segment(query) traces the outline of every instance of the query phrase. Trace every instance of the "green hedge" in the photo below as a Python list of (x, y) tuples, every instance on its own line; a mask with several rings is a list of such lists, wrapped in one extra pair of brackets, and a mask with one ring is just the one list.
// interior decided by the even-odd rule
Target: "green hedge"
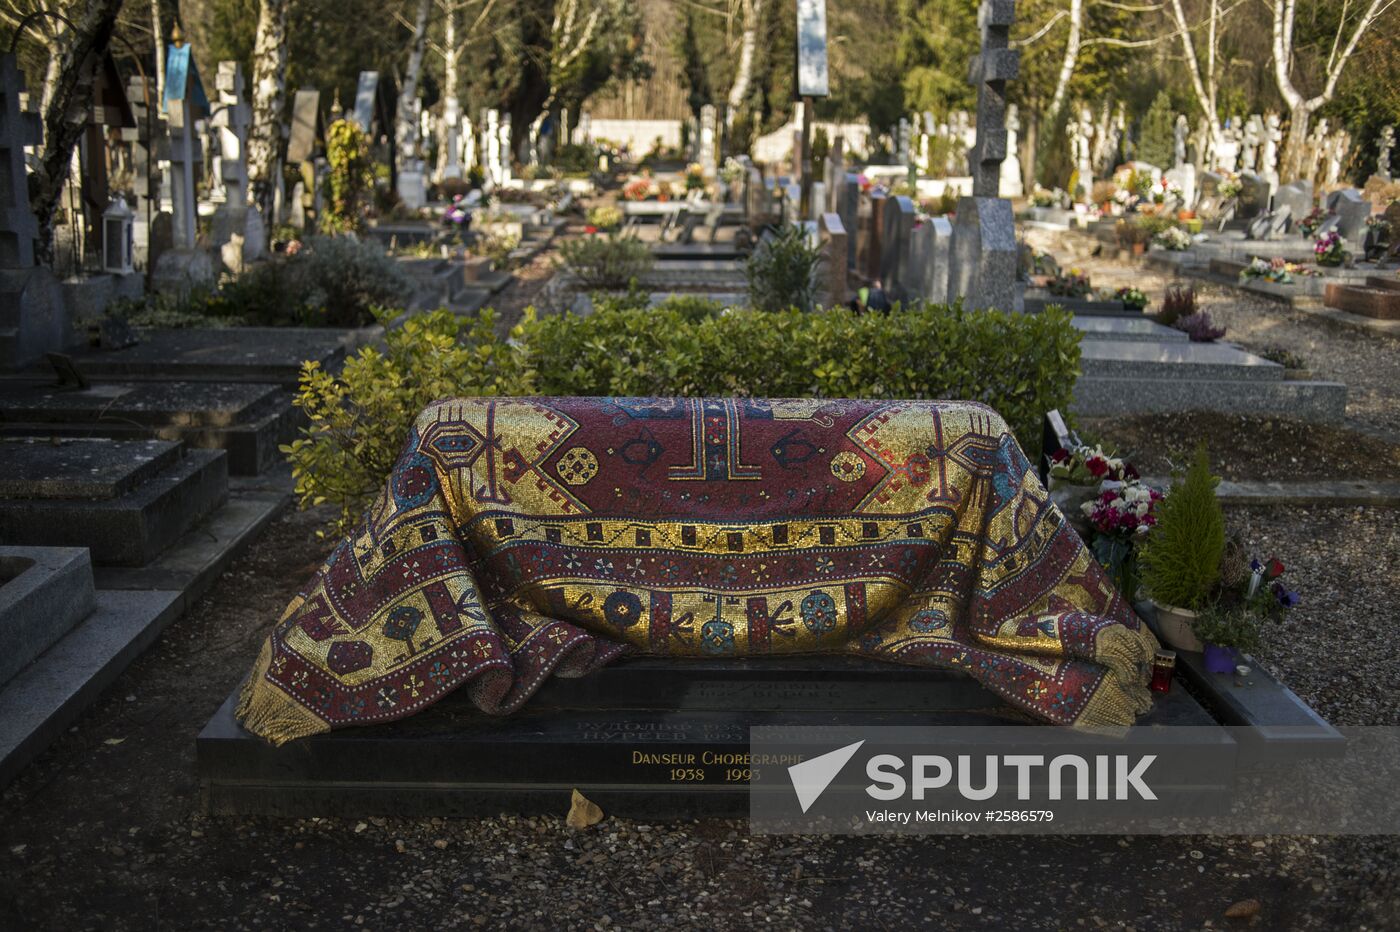
[(711, 396), (964, 399), (984, 402), (1001, 413), (1031, 455), (1038, 453), (1041, 417), (1048, 409), (1068, 407), (1079, 366), (1079, 338), (1069, 314), (1054, 308), (1035, 316), (964, 310), (957, 306), (917, 305), (885, 315), (860, 315), (841, 307), (822, 312), (727, 310), (711, 302), (677, 297), (651, 310), (602, 301), (591, 316), (526, 317), (506, 341), (498, 338), (491, 314), (465, 322), (445, 312), (417, 316), (386, 336), (386, 350), (363, 350), (337, 379), (308, 368), (298, 402), (309, 414), (312, 426), (288, 449), (303, 503), (335, 502), (352, 519), (385, 477), (416, 411), (445, 395)]

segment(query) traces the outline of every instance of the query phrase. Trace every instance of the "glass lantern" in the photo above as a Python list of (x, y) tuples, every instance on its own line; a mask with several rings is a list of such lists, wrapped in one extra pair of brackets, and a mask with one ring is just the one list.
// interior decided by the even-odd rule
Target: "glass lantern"
[(103, 254), (103, 268), (106, 272), (124, 275), (133, 273), (134, 227), (134, 214), (123, 197), (116, 197), (104, 212), (102, 244)]

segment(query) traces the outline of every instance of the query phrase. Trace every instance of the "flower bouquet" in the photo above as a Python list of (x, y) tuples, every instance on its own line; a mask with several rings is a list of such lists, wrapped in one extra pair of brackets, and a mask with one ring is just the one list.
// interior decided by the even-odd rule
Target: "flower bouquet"
[(703, 190), (706, 184), (703, 167), (697, 163), (691, 163), (685, 168), (684, 181), (684, 186), (687, 193), (697, 190)]
[(1148, 305), (1149, 301), (1145, 293), (1139, 289), (1128, 286), (1118, 289), (1114, 294), (1114, 298), (1120, 301), (1128, 308), (1141, 311)]
[(1328, 232), (1319, 237), (1315, 243), (1314, 252), (1318, 265), (1335, 267), (1344, 265), (1351, 256), (1344, 246), (1341, 237), (1335, 232)]
[(1227, 200), (1232, 200), (1238, 197), (1242, 192), (1243, 186), (1238, 176), (1232, 174), (1222, 179), (1217, 186), (1217, 192), (1222, 199)]
[(1305, 237), (1314, 237), (1326, 217), (1326, 212), (1320, 207), (1316, 207), (1305, 216), (1297, 222), (1297, 228)]
[(638, 178), (627, 182), (622, 189), (622, 196), (624, 200), (638, 202), (646, 200), (651, 193), (652, 183), (650, 179)]
[(1082, 444), (1071, 449), (1057, 451), (1052, 456), (1049, 470), (1051, 499), (1075, 528), (1087, 537), (1091, 531), (1081, 506), (1099, 495), (1101, 483), (1135, 480), (1138, 474), (1135, 468), (1122, 459), (1104, 452), (1101, 447)]
[(1092, 293), (1092, 288), (1088, 274), (1076, 267), (1065, 271), (1059, 271), (1049, 282), (1047, 287), (1051, 295), (1063, 297), (1083, 298)]
[(1124, 597), (1130, 604), (1135, 600), (1138, 584), (1135, 542), (1156, 524), (1155, 507), (1162, 498), (1162, 493), (1133, 479), (1125, 482), (1105, 482), (1105, 488), (1097, 498), (1083, 503), (1081, 508), (1093, 532), (1090, 549), (1109, 574)]
[(1160, 231), (1153, 237), (1153, 243), (1160, 248), (1170, 251), (1184, 251), (1191, 247), (1193, 241), (1191, 236), (1186, 230), (1176, 226), (1171, 226)]

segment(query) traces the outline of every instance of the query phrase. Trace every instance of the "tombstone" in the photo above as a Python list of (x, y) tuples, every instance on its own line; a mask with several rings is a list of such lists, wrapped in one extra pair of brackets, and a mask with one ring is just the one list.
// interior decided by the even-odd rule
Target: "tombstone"
[(460, 145), (458, 135), (461, 128), (461, 111), (457, 97), (448, 97), (444, 100), (438, 140), (438, 160), (436, 170), (436, 181), (440, 183), (447, 180), (455, 180), (463, 177), (464, 171), (460, 160)]
[(1255, 172), (1257, 164), (1257, 157), (1264, 135), (1264, 126), (1262, 118), (1259, 114), (1252, 114), (1246, 122), (1243, 129), (1240, 168), (1242, 172)]
[(882, 192), (873, 190), (866, 199), (869, 206), (869, 213), (864, 217), (863, 256), (863, 267), (865, 277), (872, 282), (880, 280), (883, 251), (882, 240), (884, 224), (884, 212), (888, 197)]
[(706, 104), (701, 107), (699, 131), (699, 162), (706, 178), (715, 178), (718, 168), (717, 155), (717, 126), (718, 110), (713, 104)]
[(42, 140), (42, 127), (38, 113), (22, 111), (19, 98), (25, 87), (13, 53), (0, 54), (0, 367), (18, 366), (62, 347), (71, 339), (61, 289), (50, 268), (36, 266), (34, 249), (39, 230), (30, 206), (25, 162), (25, 146), (38, 146)]
[(378, 71), (360, 71), (355, 98), (349, 117), (365, 134), (370, 135), (374, 133), (377, 108), (376, 106), (380, 77)]
[(844, 163), (844, 138), (839, 135), (833, 139), (829, 148), (823, 175), (827, 197), (826, 210), (835, 213), (841, 213), (842, 188), (846, 174)]
[(1286, 205), (1270, 211), (1262, 212), (1250, 222), (1247, 228), (1247, 235), (1250, 240), (1270, 240), (1280, 238), (1287, 228), (1291, 217), (1291, 210)]
[(1092, 199), (1093, 178), (1092, 157), (1092, 115), (1087, 107), (1081, 107), (1078, 120), (1071, 118), (1069, 128), (1072, 161), (1077, 175), (1075, 189), (1069, 192), (1072, 198), (1082, 197), (1085, 203)]
[(1237, 216), (1247, 220), (1268, 212), (1270, 200), (1270, 187), (1267, 181), (1251, 171), (1245, 171), (1239, 177), (1241, 191), (1237, 199)]
[(1328, 211), (1337, 215), (1338, 221), (1336, 229), (1339, 235), (1354, 247), (1359, 245), (1366, 232), (1367, 222), (1372, 212), (1372, 204), (1362, 196), (1362, 192), (1354, 188), (1347, 188), (1330, 193), (1327, 198)]
[(1377, 175), (1388, 181), (1392, 181), (1391, 168), (1391, 155), (1395, 142), (1395, 131), (1393, 125), (1387, 125), (1382, 128), (1378, 141)]
[[(1277, 169), (1277, 162), (1279, 146), (1283, 138), (1281, 127), (1281, 119), (1277, 113), (1271, 112), (1264, 119), (1263, 133), (1258, 168), (1258, 174), (1268, 180), (1273, 193), (1277, 193), (1279, 186), (1279, 177)], [(1300, 216), (1294, 213), (1294, 218)]]
[(840, 216), (835, 213), (827, 212), (821, 214), (818, 220), (818, 230), (823, 249), (823, 262), (822, 269), (828, 306), (835, 306), (844, 303), (847, 289), (847, 271), (848, 237)]
[(1194, 164), (1188, 161), (1182, 161), (1172, 168), (1164, 172), (1164, 177), (1178, 187), (1181, 192), (1181, 204), (1187, 209), (1194, 209), (1197, 201), (1197, 189), (1196, 170)]
[(973, 194), (958, 201), (950, 270), (950, 297), (962, 296), (969, 309), (996, 308), (1007, 311), (1019, 310), (1020, 303), (1017, 285), (1018, 253), (1011, 201), (998, 197), (1001, 163), (1006, 154), (1007, 134), (1003, 124), (1005, 113), (1005, 83), (1019, 74), (1019, 52), (1009, 47), (1009, 30), (1014, 18), (1015, 0), (984, 0), (978, 13), (982, 36), (982, 50), (970, 64), (970, 80), (978, 89), (977, 136), (969, 162), (973, 183)]
[(164, 100), (170, 143), (170, 169), (172, 200), (172, 248), (163, 252), (152, 269), (151, 284), (158, 291), (185, 292), (192, 286), (210, 283), (216, 275), (211, 258), (197, 247), (197, 208), (195, 183), (200, 171), (201, 149), (195, 137), (195, 123), (209, 114), (209, 104), (189, 44), (173, 44), (168, 46)]
[(130, 146), (132, 187), (136, 200), (133, 222), (134, 258), (136, 267), (144, 269), (152, 266), (156, 257), (150, 251), (151, 225), (160, 208), (164, 172), (160, 167), (161, 162), (168, 159), (168, 148), (162, 151), (162, 145), (168, 142), (159, 114), (159, 102), (156, 98), (155, 80), (133, 76), (128, 82), (127, 95), (137, 125), (123, 134)]
[(901, 117), (898, 124), (896, 142), (896, 163), (907, 168), (911, 165), (910, 149), (911, 133), (911, 124), (907, 118)]
[(879, 279), (889, 300), (904, 300), (907, 293), (907, 273), (909, 249), (909, 240), (917, 215), (916, 207), (910, 198), (903, 196), (893, 196), (886, 200), (883, 211), (880, 244), (881, 250)]
[(492, 185), (498, 185), (504, 180), (503, 162), (501, 149), (500, 114), (497, 109), (487, 109), (484, 122), (484, 171), (487, 181)]
[(1008, 106), (1006, 124), (1006, 156), (1001, 164), (999, 186), (999, 196), (1016, 199), (1024, 195), (1023, 171), (1018, 152), (1020, 124), (1018, 107), (1013, 104)]
[(946, 217), (939, 216), (927, 219), (915, 226), (910, 235), (909, 268), (906, 284), (911, 296), (940, 304), (949, 301), (948, 276), (952, 235), (952, 225)]
[(214, 245), (219, 246), (224, 265), (237, 273), (265, 251), (265, 237), (261, 217), (256, 210), (248, 210), (248, 179), (246, 159), (247, 134), (252, 120), (250, 108), (243, 98), (244, 78), (240, 64), (232, 61), (219, 62), (216, 83), (219, 106), (211, 118), (217, 137), (215, 171), (222, 183), (224, 198), (213, 217), (212, 236)]
[(1233, 173), (1237, 171), (1241, 148), (1241, 134), (1238, 128), (1233, 125), (1233, 121), (1228, 121), (1221, 137), (1215, 144), (1213, 152), (1213, 168), (1225, 173)]
[(847, 172), (839, 178), (836, 202), (837, 212), (841, 218), (843, 227), (847, 232), (846, 238), (847, 246), (847, 267), (854, 270), (857, 266), (857, 237), (854, 232), (858, 229), (861, 199), (859, 178), (857, 174)]
[(1173, 137), (1173, 160), (1172, 167), (1179, 167), (1187, 163), (1187, 140), (1189, 133), (1189, 125), (1185, 114), (1177, 114), (1174, 126)]
[(477, 148), (476, 131), (471, 119), (464, 114), (461, 120), (460, 136), (461, 142), (461, 163), (468, 171), (477, 164), (478, 158)]
[(500, 121), (499, 130), (501, 162), (500, 166), (501, 182), (504, 183), (512, 179), (513, 150), (512, 145), (512, 117), (508, 114), (502, 114)]
[(1289, 211), (1289, 226), (1294, 226), (1308, 215), (1314, 209), (1313, 186), (1311, 180), (1299, 180), (1280, 187), (1274, 197), (1275, 206), (1281, 210), (1285, 208)]
[(101, 253), (103, 214), (113, 199), (108, 169), (118, 173), (131, 167), (122, 163), (127, 155), (124, 147), (112, 147), (111, 138), (136, 128), (136, 121), (111, 53), (104, 52), (100, 55), (87, 93), (86, 106), (81, 110), (83, 127), (76, 152), (79, 171), (69, 179), (81, 192), (77, 199), (83, 216), (82, 231), (87, 252)]
[(811, 221), (818, 221), (826, 211), (825, 207), (827, 196), (825, 182), (820, 180), (812, 182), (809, 209)]

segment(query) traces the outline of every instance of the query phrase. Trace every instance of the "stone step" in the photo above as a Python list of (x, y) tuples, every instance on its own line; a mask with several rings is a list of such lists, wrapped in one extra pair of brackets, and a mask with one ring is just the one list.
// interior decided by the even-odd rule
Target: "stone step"
[(94, 610), (8, 682), (0, 685), (0, 787), (4, 786), (74, 722), (166, 628), (202, 596), (236, 556), (245, 550), (289, 501), (285, 490), (242, 493), (191, 529), (153, 563), (139, 569), (95, 568), (96, 585)]
[(42, 546), (88, 546), (96, 563), (136, 566), (147, 564), (228, 498), (227, 455), (221, 450), (182, 451), (180, 445), (168, 442), (77, 439), (38, 441), (12, 439), (0, 440), (0, 454), (5, 482), (0, 492), (0, 537), (8, 543)]
[[(1082, 416), (1170, 413), (1192, 410), (1247, 414), (1278, 415), (1313, 421), (1328, 421), (1344, 418), (1347, 388), (1342, 383), (1282, 380), (1273, 381), (1242, 379), (1215, 380), (1180, 377), (1144, 378), (1097, 377), (1086, 372), (1075, 384), (1072, 411)], [(1086, 341), (1084, 347), (1096, 345)]]
[(1085, 376), (1099, 378), (1277, 382), (1283, 379), (1283, 367), (1225, 343), (1211, 343), (1092, 340), (1081, 342), (1081, 368)]
[(1071, 323), (1080, 332), (1083, 340), (1100, 340), (1137, 341), (1161, 343), (1186, 343), (1189, 339), (1184, 332), (1159, 324), (1140, 315), (1135, 318), (1101, 316), (1097, 315), (1085, 316), (1076, 315)]
[(89, 551), (84, 548), (67, 548), (0, 546), (0, 686), (5, 683), (86, 617), (94, 608), (94, 582)]
[(1328, 284), (1325, 295), (1325, 302), (1328, 307), (1379, 320), (1400, 320), (1400, 291), (1384, 287), (1365, 287), (1352, 285)]
[(257, 475), (280, 461), (279, 445), (294, 440), (306, 416), (291, 404), (291, 394), (280, 386), (254, 383), (164, 382), (99, 383), (82, 390), (59, 388), (49, 383), (0, 380), (0, 429), (5, 435), (96, 437), (120, 439), (155, 438), (182, 442), (193, 448), (226, 450), (229, 455), (229, 472), (235, 475)]

